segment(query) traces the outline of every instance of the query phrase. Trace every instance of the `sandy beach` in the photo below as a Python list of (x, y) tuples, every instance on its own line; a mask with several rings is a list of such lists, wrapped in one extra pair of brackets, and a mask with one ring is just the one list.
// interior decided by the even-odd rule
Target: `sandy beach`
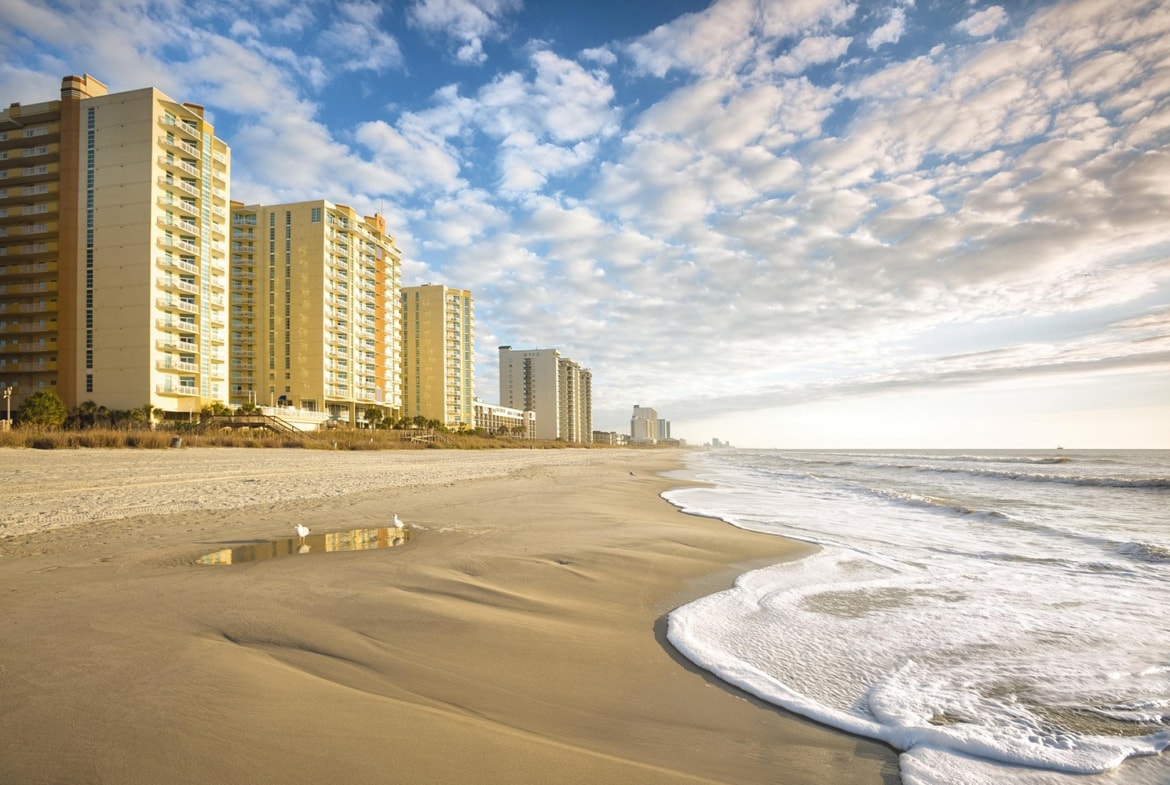
[[(679, 452), (624, 450), (349, 452), (225, 449), (50, 451), (3, 449), (0, 457), (0, 783), (30, 783), (411, 783), (415, 784), (692, 783), (891, 785), (898, 782), (896, 755), (886, 747), (820, 727), (750, 698), (683, 661), (665, 641), (665, 613), (691, 599), (723, 588), (748, 568), (803, 554), (804, 546), (680, 513), (658, 495), (681, 481), (660, 475), (682, 465)], [(200, 556), (231, 547), (288, 539), (299, 522), (319, 534), (387, 526), (396, 512), (406, 523), (410, 538), (401, 546), (366, 551), (296, 555), (228, 565), (202, 566)]]

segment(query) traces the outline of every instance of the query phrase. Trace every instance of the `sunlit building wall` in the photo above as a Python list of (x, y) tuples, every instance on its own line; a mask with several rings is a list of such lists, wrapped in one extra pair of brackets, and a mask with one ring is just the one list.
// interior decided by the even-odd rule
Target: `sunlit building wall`
[(362, 424), (373, 409), (392, 419), (401, 416), (401, 356), (400, 253), (381, 215), (362, 216), (348, 206), (319, 200), (275, 205), (233, 205), (232, 312), (232, 392), (234, 404), (253, 400), (263, 406), (286, 406), (327, 414), (332, 420), (351, 425)]
[[(14, 294), (37, 296), (15, 304), (30, 315), (16, 330), (27, 338), (16, 345), (24, 355), (43, 344), (47, 351), (20, 359), (16, 366), (37, 374), (19, 379), (17, 399), (38, 388), (54, 387), (69, 408), (89, 399), (112, 409), (138, 408), (147, 403), (171, 412), (195, 412), (205, 403), (227, 401), (226, 266), (230, 153), (198, 105), (177, 102), (153, 87), (110, 95), (103, 84), (89, 76), (64, 78), (60, 101), (44, 105), (38, 119), (14, 105), (4, 115), (5, 144), (21, 144), (22, 166), (0, 166), (4, 201), (34, 219), (20, 225), (20, 242), (4, 242), (5, 261), (18, 260), (17, 275), (44, 274), (40, 280), (23, 282)], [(53, 274), (56, 278), (56, 375), (52, 377)]]
[(448, 427), (476, 426), (474, 402), (474, 303), (470, 291), (432, 284), (402, 288), (403, 338), (403, 407), (406, 418), (421, 417), (439, 422)]

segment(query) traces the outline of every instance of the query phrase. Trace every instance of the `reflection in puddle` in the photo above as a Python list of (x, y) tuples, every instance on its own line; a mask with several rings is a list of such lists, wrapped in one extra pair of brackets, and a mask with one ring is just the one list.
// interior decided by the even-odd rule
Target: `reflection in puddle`
[(392, 547), (404, 544), (410, 539), (410, 530), (401, 528), (386, 527), (384, 528), (350, 530), (283, 539), (270, 542), (246, 544), (208, 554), (199, 558), (197, 563), (208, 565), (223, 565), (314, 553), (363, 550)]

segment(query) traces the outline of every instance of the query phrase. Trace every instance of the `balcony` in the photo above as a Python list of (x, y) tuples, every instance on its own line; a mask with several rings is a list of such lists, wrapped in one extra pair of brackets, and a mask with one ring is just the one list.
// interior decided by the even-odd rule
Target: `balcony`
[(191, 354), (199, 354), (198, 345), (192, 341), (175, 340), (170, 338), (164, 338), (162, 339), (157, 339), (155, 343), (156, 348), (163, 350), (168, 350)]
[(160, 329), (170, 331), (175, 331), (191, 333), (198, 333), (199, 329), (196, 323), (176, 320), (157, 319), (156, 326)]
[(160, 237), (158, 241), (159, 246), (165, 248), (175, 248), (193, 254), (198, 252), (198, 245), (188, 240), (164, 237)]
[(196, 302), (173, 299), (166, 299), (160, 298), (156, 300), (156, 304), (159, 308), (168, 309), (176, 309), (184, 312), (193, 314), (198, 313), (198, 307)]
[[(164, 135), (158, 138), (159, 143), (164, 146), (174, 148), (183, 151), (197, 159), (201, 158), (201, 152), (198, 147), (184, 140), (176, 138), (169, 138)], [(187, 131), (197, 136), (198, 131)]]
[(198, 388), (190, 385), (176, 385), (158, 384), (155, 388), (157, 394), (164, 395), (187, 396), (199, 396)]
[(166, 196), (160, 196), (157, 201), (158, 206), (165, 208), (174, 208), (191, 215), (198, 217), (199, 212), (195, 204), (179, 200), (170, 199)]
[(199, 233), (199, 228), (196, 223), (185, 218), (181, 218), (176, 221), (168, 221), (165, 216), (159, 216), (156, 222), (159, 227), (165, 230), (174, 230), (181, 231), (196, 235)]
[(164, 255), (156, 257), (156, 265), (163, 269), (175, 269), (195, 275), (199, 272), (197, 267), (191, 263), (175, 257), (168, 257)]
[(186, 281), (179, 279), (170, 278), (159, 281), (158, 284), (161, 288), (168, 289), (174, 289), (197, 295), (199, 291), (195, 283)]
[(189, 373), (197, 373), (199, 368), (196, 363), (173, 360), (160, 360), (156, 362), (156, 369), (164, 371), (169, 371)]
[(196, 197), (201, 196), (198, 188), (191, 184), (181, 180), (176, 180), (163, 175), (158, 178), (158, 184), (167, 188), (176, 188)]
[(161, 166), (177, 169), (196, 177), (200, 176), (199, 170), (194, 166), (186, 162), (172, 159), (168, 160), (166, 156), (160, 156), (158, 162)]

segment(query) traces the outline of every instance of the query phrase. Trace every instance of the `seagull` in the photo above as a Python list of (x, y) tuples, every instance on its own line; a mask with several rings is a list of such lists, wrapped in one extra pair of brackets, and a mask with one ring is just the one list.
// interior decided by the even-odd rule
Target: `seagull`
[(295, 531), (302, 541), (310, 533), (311, 529), (303, 524), (298, 523), (295, 527)]
[(401, 529), (405, 526), (403, 522), (396, 513), (393, 516), (393, 527), (397, 529)]

